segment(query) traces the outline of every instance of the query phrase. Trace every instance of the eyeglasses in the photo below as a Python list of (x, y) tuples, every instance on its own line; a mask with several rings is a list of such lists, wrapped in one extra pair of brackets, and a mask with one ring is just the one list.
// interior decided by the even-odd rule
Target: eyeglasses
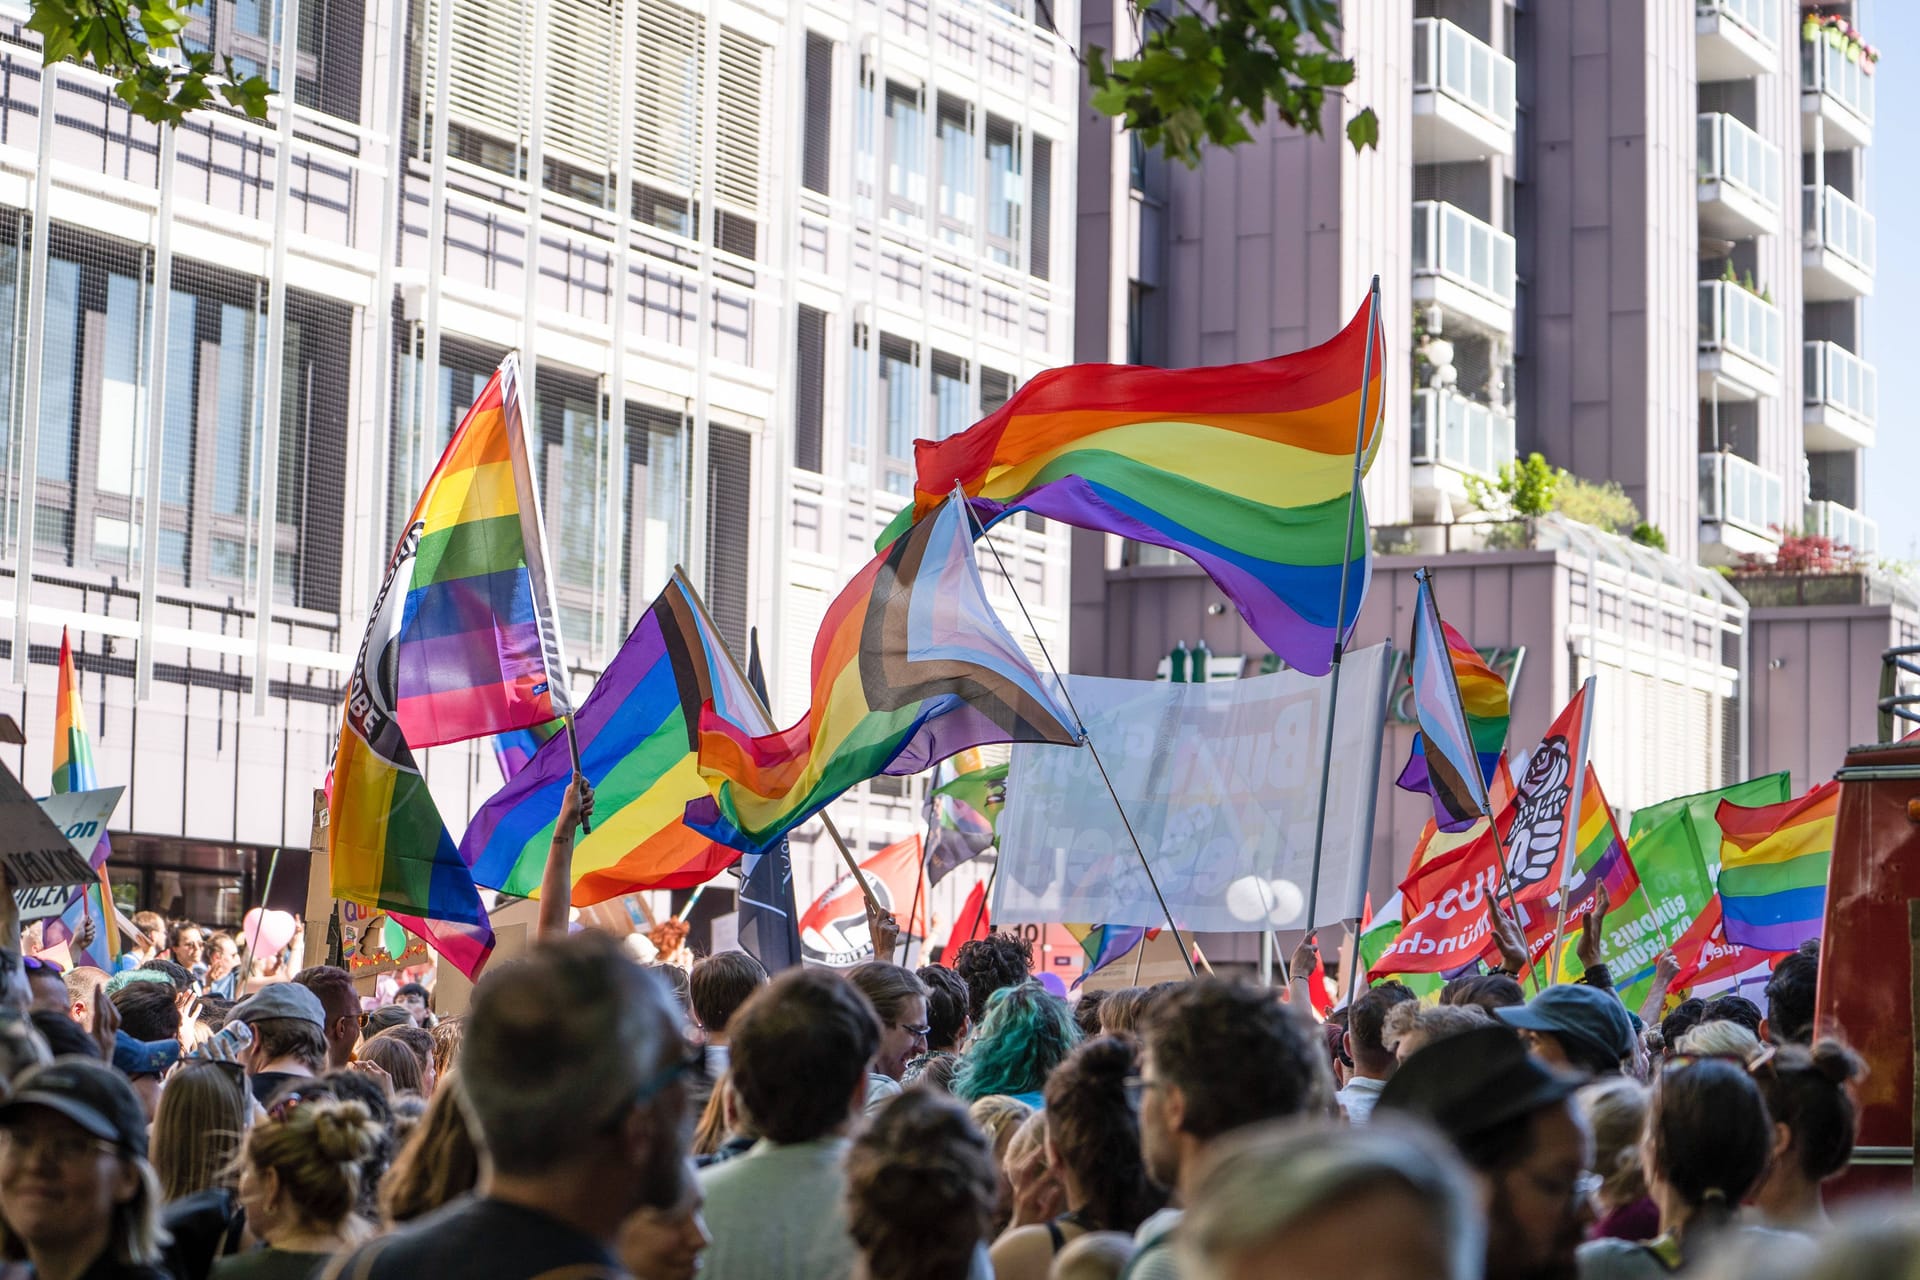
[(1123, 1079), (1123, 1087), (1131, 1104), (1137, 1108), (1142, 1101), (1146, 1091), (1160, 1087), (1162, 1082), (1139, 1075), (1129, 1075)]
[(707, 1045), (688, 1042), (685, 1054), (673, 1063), (640, 1084), (624, 1104), (615, 1110), (602, 1130), (611, 1133), (632, 1110), (656, 1097), (682, 1078), (686, 1078), (695, 1083), (704, 1083), (712, 1079), (711, 1056)]
[(64, 968), (57, 962), (30, 955), (23, 958), (23, 966), (29, 973), (36, 972), (47, 972), (56, 975), (64, 974)]
[(919, 1024), (895, 1023), (897, 1028), (906, 1032), (912, 1037), (923, 1039), (930, 1035), (930, 1024)]
[(120, 1148), (112, 1142), (85, 1134), (66, 1132), (44, 1132), (39, 1134), (15, 1128), (0, 1129), (0, 1159), (29, 1160), (45, 1155), (62, 1164), (74, 1164), (87, 1157), (98, 1155), (120, 1155)]
[(1581, 1203), (1599, 1191), (1604, 1181), (1602, 1175), (1586, 1170), (1573, 1177), (1570, 1181), (1525, 1170), (1527, 1179), (1544, 1197), (1571, 1205)]

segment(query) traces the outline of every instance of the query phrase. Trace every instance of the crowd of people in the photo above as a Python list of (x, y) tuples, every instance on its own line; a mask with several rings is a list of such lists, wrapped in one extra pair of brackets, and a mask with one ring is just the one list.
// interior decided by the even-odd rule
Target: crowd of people
[(770, 976), (744, 951), (646, 966), (605, 933), (548, 928), (527, 956), (489, 970), (460, 1017), (440, 1019), (418, 985), (371, 1009), (346, 971), (325, 965), (238, 987), (232, 936), (154, 919), (113, 975), (6, 956), (0, 1017), (0, 1274), (49, 1280), (500, 1277), (768, 1280), (1149, 1280), (1313, 1276), (1616, 1280), (1661, 1276), (1909, 1275), (1920, 1265), (1920, 1219), (1886, 1207), (1831, 1224), (1821, 1190), (1851, 1162), (1862, 1061), (1836, 1039), (1813, 1037), (1814, 948), (1779, 963), (1760, 1006), (1739, 996), (1657, 1002), (1657, 1022), (1628, 1011), (1599, 964), (1579, 982), (1537, 987), (1506, 971), (1455, 976), (1434, 1003), (1391, 981), (1372, 986), (1322, 1020), (1292, 991), (1214, 977), (1060, 997), (1032, 978), (1029, 944), (997, 931), (917, 970), (880, 958), (844, 971), (805, 966)]

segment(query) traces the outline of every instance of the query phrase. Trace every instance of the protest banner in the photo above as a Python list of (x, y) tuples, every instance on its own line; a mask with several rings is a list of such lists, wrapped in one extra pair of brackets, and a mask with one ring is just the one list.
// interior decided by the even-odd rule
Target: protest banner
[[(1228, 932), (1302, 927), (1312, 865), (1322, 737), (1330, 707), (1329, 680), (1284, 672), (1256, 678), (1205, 684), (1145, 682), (1069, 675), (1068, 686), (1174, 919), (1182, 930)], [(999, 831), (1002, 857), (990, 910), (995, 920), (1040, 923), (1096, 922), (1154, 927), (1166, 922), (1133, 842), (1088, 750), (1022, 743), (1014, 747)], [(1358, 917), (1364, 894), (1364, 853), (1374, 797), (1388, 646), (1379, 645), (1348, 655), (1330, 768), (1325, 848), (1317, 925)]]
[(96, 880), (96, 874), (88, 860), (125, 788), (118, 786), (83, 792), (70, 792), (35, 801), (10, 772), (0, 766), (0, 862), (14, 888), (21, 923), (61, 915), (73, 896), (73, 888)]

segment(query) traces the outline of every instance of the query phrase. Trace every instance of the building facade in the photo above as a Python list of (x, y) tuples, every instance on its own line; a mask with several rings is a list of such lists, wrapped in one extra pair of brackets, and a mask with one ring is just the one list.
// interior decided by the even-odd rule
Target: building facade
[[(329, 769), (343, 681), (396, 535), (451, 429), (504, 353), (519, 351), (565, 649), (579, 697), (677, 566), (683, 566), (743, 661), (756, 630), (783, 724), (806, 705), (809, 649), (821, 612), (910, 490), (912, 440), (966, 427), (1035, 371), (1071, 357), (1075, 61), (1050, 24), (1072, 15), (980, 0), (865, 0), (837, 5), (661, 0), (212, 0), (188, 36), (275, 80), (292, 71), (294, 105), (255, 122), (213, 106), (166, 130), (133, 118), (98, 75), (72, 64), (43, 68), (24, 4), (0, 5), (0, 576), (0, 671), (29, 743), (7, 761), (32, 788), (48, 774), (59, 632), (72, 631), (101, 780), (129, 788), (113, 823), (117, 883), (126, 898), (210, 923), (232, 923), (263, 894), (277, 852), (275, 901), (300, 902), (313, 796)], [(1064, 644), (1067, 545), (1062, 531), (1022, 522), (995, 539), (1046, 640)], [(425, 753), (434, 794), (454, 831), (499, 784), (490, 750), (478, 742)], [(840, 825), (859, 848), (876, 847), (918, 825), (918, 800), (887, 787), (846, 801)], [(802, 901), (833, 877), (832, 851), (796, 844)]]
[[(1770, 560), (1785, 536), (1825, 533), (1869, 562), (1878, 542), (1859, 482), (1876, 415), (1863, 314), (1873, 281), (1873, 224), (1865, 183), (1873, 119), (1873, 54), (1853, 25), (1856, 6), (1767, 0), (1701, 0), (1696, 4), (1540, 4), (1495, 0), (1386, 0), (1343, 6), (1355, 82), (1328, 105), (1320, 138), (1272, 126), (1188, 172), (1127, 151), (1125, 136), (1096, 116), (1083, 125), (1078, 356), (1179, 365), (1256, 358), (1326, 340), (1347, 320), (1377, 271), (1386, 332), (1384, 441), (1364, 489), (1379, 559), (1358, 635), (1406, 643), (1413, 599), (1410, 570), (1431, 565), (1444, 614), (1482, 648), (1520, 661), (1511, 745), (1524, 750), (1586, 677), (1598, 678), (1594, 759), (1613, 805), (1624, 810), (1770, 768), (1792, 767), (1799, 787), (1839, 766), (1839, 743), (1871, 722), (1878, 667), (1790, 694), (1756, 667), (1789, 642), (1779, 608), (1756, 609), (1722, 570)], [(1223, 598), (1193, 566), (1151, 548), (1081, 534), (1074, 549), (1075, 669), (1150, 679), (1170, 648), (1203, 640), (1213, 654), (1265, 657)], [(1642, 515), (1632, 539), (1555, 514), (1516, 522), (1480, 489), (1505, 464), (1535, 451), (1586, 482), (1616, 482)], [(1374, 888), (1390, 890), (1426, 814), (1421, 801), (1391, 786), (1412, 737), (1406, 717), (1390, 713), (1375, 845)], [(1898, 643), (1913, 619), (1904, 595), (1866, 586), (1850, 634), (1860, 654)], [(1085, 11), (1085, 40), (1124, 49), (1139, 38), (1123, 5)], [(1355, 155), (1342, 125), (1365, 105), (1380, 116), (1379, 149)], [(1819, 731), (1768, 702), (1773, 694), (1842, 707)]]

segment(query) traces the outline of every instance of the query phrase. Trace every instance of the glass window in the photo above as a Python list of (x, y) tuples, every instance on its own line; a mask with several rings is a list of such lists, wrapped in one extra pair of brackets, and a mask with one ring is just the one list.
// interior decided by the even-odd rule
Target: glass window
[(544, 516), (549, 533), (555, 591), (561, 605), (563, 633), (576, 652), (588, 652), (595, 601), (595, 583), (604, 531), (600, 404), (597, 382), (541, 368), (536, 381), (541, 442), (540, 481)]
[(888, 82), (886, 107), (887, 149), (887, 219), (898, 224), (918, 227), (923, 216), (926, 198), (926, 165), (923, 110), (919, 91)]
[(664, 587), (675, 567), (685, 559), (685, 524), (689, 492), (686, 461), (688, 445), (686, 415), (679, 410), (629, 403), (625, 407), (628, 471), (627, 495), (628, 545), (624, 563), (625, 616), (630, 627)]
[(871, 69), (863, 65), (855, 101), (854, 130), (855, 191), (857, 212), (863, 215), (872, 215), (876, 176), (875, 89)]
[(167, 367), (164, 391), (165, 409), (160, 493), (162, 502), (184, 507), (189, 503), (193, 476), (196, 330), (197, 301), (192, 293), (170, 290)]
[(144, 414), (141, 402), (142, 324), (142, 283), (127, 275), (108, 275), (106, 330), (100, 393), (96, 485), (101, 492), (129, 496), (137, 492), (146, 454)]
[(987, 237), (989, 253), (994, 262), (1010, 265), (1015, 262), (1021, 227), (1022, 190), (1017, 127), (989, 115), (985, 131), (987, 170)]
[(77, 426), (77, 372), (81, 367), (81, 266), (77, 263), (53, 257), (48, 263), (37, 469), (38, 478), (70, 484), (73, 473), (73, 448)]
[(864, 462), (869, 439), (870, 391), (872, 372), (868, 330), (865, 325), (855, 324), (853, 335), (853, 347), (849, 370), (849, 392), (848, 437), (852, 462)]
[(931, 359), (932, 386), (934, 402), (936, 438), (944, 439), (965, 430), (971, 424), (972, 404), (967, 361), (935, 350)]
[(938, 136), (940, 175), (938, 235), (942, 240), (952, 244), (963, 244), (971, 240), (975, 211), (975, 154), (970, 122), (971, 105), (942, 95), (939, 101)]
[(881, 355), (880, 372), (886, 416), (886, 452), (889, 460), (904, 462), (912, 459), (912, 441), (919, 432), (920, 411), (917, 354), (914, 344), (884, 333), (881, 338)]
[(254, 362), (256, 315), (253, 309), (230, 304), (221, 306), (218, 361), (213, 510), (220, 515), (245, 516), (250, 513), (250, 479), (254, 439)]

